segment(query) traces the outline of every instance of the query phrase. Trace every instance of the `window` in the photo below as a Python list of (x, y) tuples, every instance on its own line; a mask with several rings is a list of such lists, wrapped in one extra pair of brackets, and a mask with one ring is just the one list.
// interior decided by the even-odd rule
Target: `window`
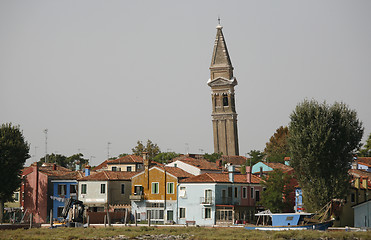
[(106, 184), (101, 184), (100, 194), (101, 192), (101, 194), (105, 194), (105, 192)]
[(172, 210), (168, 210), (167, 213), (167, 221), (173, 221), (173, 211)]
[(355, 201), (355, 194), (353, 192), (351, 195), (351, 202), (354, 203)]
[(234, 196), (236, 198), (238, 198), (238, 188), (236, 186), (235, 188), (234, 191), (235, 189)]
[(255, 197), (256, 201), (260, 201), (260, 194), (259, 190), (256, 190), (255, 193)]
[(180, 187), (179, 190), (179, 197), (184, 198), (186, 198), (186, 187)]
[(62, 214), (64, 207), (58, 207), (57, 210), (57, 217), (63, 217)]
[(86, 194), (87, 192), (87, 185), (85, 184), (81, 184), (81, 194)]
[(70, 187), (70, 194), (72, 195), (76, 195), (77, 191), (77, 185), (75, 184), (71, 184)]
[(228, 95), (227, 94), (223, 94), (223, 106), (228, 106)]
[(67, 191), (67, 187), (66, 184), (58, 184), (58, 195), (61, 196), (65, 196)]
[(226, 190), (224, 189), (222, 189), (222, 197), (223, 199), (226, 198)]
[(184, 208), (179, 208), (179, 218), (185, 218), (186, 216), (186, 209)]
[(228, 197), (231, 198), (232, 196), (232, 187), (228, 187)]
[(112, 167), (112, 171), (117, 171), (117, 167)]
[(121, 184), (121, 194), (125, 194), (125, 184)]
[(167, 185), (167, 193), (170, 194), (174, 194), (174, 183), (172, 182), (168, 182)]
[(211, 208), (205, 208), (204, 211), (204, 218), (207, 219), (211, 219)]
[(243, 187), (242, 190), (242, 196), (245, 200), (247, 197), (247, 187)]
[(131, 172), (132, 171), (132, 167), (130, 166), (127, 167), (127, 172)]
[(254, 188), (252, 186), (250, 190), (251, 190), (251, 198), (254, 198)]
[(157, 182), (153, 182), (152, 185), (152, 194), (158, 194), (159, 192), (159, 183)]
[(205, 191), (205, 201), (203, 202), (208, 203), (212, 203), (212, 190), (210, 189), (206, 190)]
[(19, 192), (15, 192), (13, 196), (15, 202), (19, 202), (19, 195), (20, 193)]
[(143, 188), (140, 184), (139, 186), (135, 186), (134, 189), (134, 195), (142, 195), (143, 193)]

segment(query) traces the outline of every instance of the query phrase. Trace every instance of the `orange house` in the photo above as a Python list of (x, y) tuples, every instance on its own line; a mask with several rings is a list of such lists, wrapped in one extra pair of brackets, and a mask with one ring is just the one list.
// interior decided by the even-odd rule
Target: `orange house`
[(181, 169), (176, 167), (172, 167), (156, 166), (150, 167), (150, 160), (145, 157), (144, 160), (144, 171), (141, 172), (132, 177), (132, 189), (130, 199), (131, 199), (132, 213), (136, 214), (136, 218), (140, 221), (148, 220), (149, 217), (153, 223), (173, 223), (176, 218), (177, 210), (177, 189), (179, 180), (193, 176), (192, 174), (188, 173)]

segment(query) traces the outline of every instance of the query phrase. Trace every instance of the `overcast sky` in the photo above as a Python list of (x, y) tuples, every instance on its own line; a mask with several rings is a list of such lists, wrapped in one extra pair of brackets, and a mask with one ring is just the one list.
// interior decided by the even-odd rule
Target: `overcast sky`
[(44, 129), (48, 129), (48, 153), (58, 153), (68, 156), (80, 151), (87, 159), (93, 156), (91, 164), (95, 166), (107, 158), (107, 145), (110, 141), (110, 157), (123, 153), (130, 153), (137, 141), (150, 139), (159, 145), (162, 151), (213, 153), (213, 143), (211, 115), (211, 92), (207, 84), (218, 16), (219, 15), (238, 84), (236, 91), (240, 155), (244, 155), (252, 149), (263, 150), (266, 143), (278, 127), (288, 125), (290, 115), (297, 104), (305, 99), (313, 99), (331, 104), (341, 100), (357, 111), (359, 119), (363, 121), (365, 129), (364, 141), (371, 131), (371, 13), (371, 1), (276, 1), (93, 1), (32, 1), (0, 0), (0, 123), (10, 122), (21, 127), (26, 139), (31, 144), (29, 164), (45, 154), (45, 138)]

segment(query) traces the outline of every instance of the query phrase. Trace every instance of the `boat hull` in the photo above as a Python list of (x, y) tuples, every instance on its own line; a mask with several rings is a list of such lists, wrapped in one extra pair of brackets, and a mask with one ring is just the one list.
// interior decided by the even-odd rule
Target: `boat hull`
[(250, 230), (254, 230), (271, 231), (275, 231), (294, 230), (323, 230), (323, 231), (328, 229), (328, 227), (331, 227), (333, 223), (333, 221), (326, 221), (328, 222), (319, 223), (315, 223), (303, 225), (285, 226), (261, 226), (245, 227), (245, 229)]

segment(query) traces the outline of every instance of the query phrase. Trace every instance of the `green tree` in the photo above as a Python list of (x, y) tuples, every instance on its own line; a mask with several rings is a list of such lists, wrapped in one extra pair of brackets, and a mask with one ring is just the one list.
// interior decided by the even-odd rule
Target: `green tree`
[(162, 152), (160, 150), (160, 149), (157, 144), (153, 143), (152, 141), (148, 139), (145, 147), (142, 142), (142, 141), (137, 140), (137, 146), (136, 146), (133, 148), (132, 149), (133, 154), (139, 156), (143, 154), (143, 152), (147, 152), (149, 157), (151, 160), (157, 155)]
[(264, 154), (266, 155), (266, 160), (269, 162), (277, 162), (284, 163), (284, 157), (289, 156), (289, 148), (287, 139), (288, 139), (289, 134), (288, 127), (284, 127), (282, 126), (278, 128), (274, 134), (266, 144), (266, 146), (264, 150)]
[[(47, 155), (47, 159), (48, 163), (56, 163), (56, 164), (61, 166), (66, 167), (68, 166), (67, 157), (63, 155), (59, 154), (56, 154), (52, 153)], [(45, 163), (45, 157), (41, 157), (43, 158), (40, 158), (39, 163)]]
[(204, 154), (204, 158), (211, 162), (217, 162), (215, 161), (221, 158), (223, 154), (221, 153), (214, 153), (210, 154), (206, 153)]
[(357, 114), (354, 110), (350, 110), (344, 103), (335, 103), (331, 106), (327, 105), (325, 102), (321, 104), (314, 100), (310, 101), (306, 100), (296, 106), (295, 110), (290, 116), (291, 121), (289, 125), (289, 143), (291, 154), (291, 160), (290, 164), (295, 170), (297, 179), (303, 190), (303, 198), (306, 209), (310, 211), (314, 211), (318, 210), (334, 198), (344, 198), (348, 191), (350, 184), (348, 172), (352, 159), (352, 155), (353, 151), (359, 148), (363, 132), (362, 122), (357, 118)]
[(366, 141), (366, 142), (362, 149), (361, 148), (358, 154), (358, 156), (363, 157), (371, 157), (371, 132), (367, 140)]
[(89, 162), (89, 160), (84, 158), (82, 153), (76, 153), (78, 154), (74, 154), (66, 158), (68, 163), (67, 168), (72, 169), (70, 170), (74, 170), (76, 169), (76, 165), (81, 165), (79, 166), (87, 165)]
[(272, 213), (276, 213), (288, 211), (293, 204), (290, 197), (293, 193), (294, 189), (290, 184), (291, 180), (292, 180), (292, 176), (286, 173), (279, 169), (276, 169), (267, 176), (263, 176), (262, 185), (267, 189), (261, 193), (261, 203), (266, 209), (270, 209)]
[(181, 155), (179, 153), (171, 152), (163, 152), (158, 154), (152, 159), (155, 161), (161, 163), (167, 163), (168, 161), (173, 159)]
[(257, 163), (261, 161), (263, 161), (263, 160), (265, 156), (265, 154), (259, 150), (252, 150), (248, 153), (250, 157), (248, 164), (250, 164), (251, 161), (251, 166), (252, 166)]
[(29, 144), (25, 140), (23, 134), (18, 126), (14, 126), (13, 127), (11, 123), (1, 124), (0, 133), (0, 183), (0, 222), (3, 223), (4, 203), (7, 201), (12, 200), (13, 192), (20, 187), (21, 179), (21, 170), (25, 162), (29, 157)]

